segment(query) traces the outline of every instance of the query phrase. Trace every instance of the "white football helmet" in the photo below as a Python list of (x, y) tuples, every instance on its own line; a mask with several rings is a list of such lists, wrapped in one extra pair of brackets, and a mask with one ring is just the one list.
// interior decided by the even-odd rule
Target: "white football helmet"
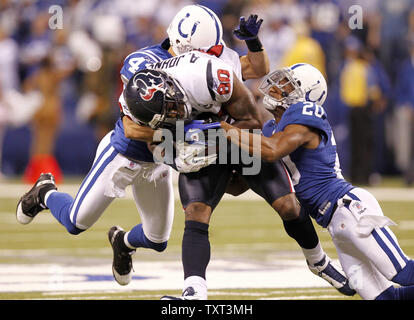
[[(280, 106), (286, 109), (291, 105), (297, 102), (304, 101), (312, 102), (322, 106), (327, 96), (327, 86), (325, 78), (319, 70), (310, 64), (302, 63), (298, 63), (289, 67), (285, 67), (277, 70), (271, 73), (264, 79), (259, 88), (259, 91), (265, 95), (263, 101), (267, 109), (273, 110), (277, 107)], [(281, 93), (281, 98), (278, 99), (270, 94), (273, 87), (277, 87)], [(293, 91), (287, 92), (286, 88), (290, 87), (289, 85), (293, 87)], [(284, 79), (283, 83), (280, 82)]]
[(215, 45), (222, 44), (223, 29), (220, 21), (216, 14), (209, 8), (199, 5), (188, 5), (183, 8), (176, 14), (168, 28), (167, 31), (173, 51), (177, 55), (196, 49), (208, 47)]

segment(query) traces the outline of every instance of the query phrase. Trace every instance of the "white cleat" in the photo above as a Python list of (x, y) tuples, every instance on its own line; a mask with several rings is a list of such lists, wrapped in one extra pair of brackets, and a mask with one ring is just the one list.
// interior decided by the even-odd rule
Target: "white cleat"
[(178, 297), (170, 296), (166, 295), (160, 298), (162, 299), (159, 300), (207, 300), (197, 294), (193, 287), (188, 287), (183, 291), (182, 296)]
[(325, 280), (329, 283), (341, 293), (347, 296), (351, 296), (355, 295), (356, 291), (350, 287), (348, 279), (339, 271), (336, 268), (332, 263), (330, 259), (325, 255), (323, 259), (319, 262), (313, 265), (311, 265), (307, 262), (309, 268), (312, 272)]

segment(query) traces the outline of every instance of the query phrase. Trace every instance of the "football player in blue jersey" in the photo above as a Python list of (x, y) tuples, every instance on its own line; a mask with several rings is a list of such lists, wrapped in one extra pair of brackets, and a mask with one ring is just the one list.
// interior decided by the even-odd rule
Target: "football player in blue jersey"
[[(259, 89), (264, 95), (264, 104), (274, 114), (275, 119), (267, 121), (262, 129), (261, 144), (254, 146), (243, 143), (254, 137), (250, 134), (221, 121), (221, 125), (227, 132), (228, 137), (246, 151), (253, 152), (255, 148), (259, 148), (263, 159), (267, 161), (283, 160), (288, 168), (295, 186), (296, 195), (308, 214), (316, 220), (318, 224), (327, 229), (337, 250), (338, 257), (351, 285), (363, 299), (414, 300), (414, 261), (405, 255), (389, 226), (395, 224), (384, 215), (378, 202), (367, 190), (351, 185), (342, 176), (333, 133), (328, 121), (328, 117), (322, 105), (327, 95), (327, 87), (323, 75), (310, 64), (300, 63), (273, 72), (263, 81)], [(247, 139), (240, 139), (243, 134)]]
[[(250, 15), (248, 19), (241, 17), (239, 26), (234, 32), (235, 37), (246, 42), (248, 50), (246, 55), (240, 57), (235, 51), (226, 47), (222, 39), (223, 31), (220, 20), (212, 10), (200, 5), (188, 5), (183, 8), (175, 15), (167, 30), (168, 38), (160, 44), (144, 48), (132, 53), (126, 57), (121, 72), (121, 78), (124, 84), (139, 70), (145, 69), (148, 64), (162, 61), (177, 55), (196, 49), (206, 49), (210, 48), (209, 52), (231, 64), (239, 78), (244, 80), (261, 78), (269, 73), (269, 60), (265, 49), (262, 45), (258, 35), (263, 20), (256, 15)], [(152, 142), (153, 131), (137, 124), (125, 116), (121, 124), (128, 138), (141, 141)]]
[[(17, 218), (20, 223), (27, 224), (43, 209), (49, 208), (54, 217), (72, 234), (78, 234), (90, 228), (100, 217), (113, 200), (124, 195), (126, 186), (131, 185), (133, 194), (142, 222), (127, 232), (116, 226), (110, 229), (108, 236), (114, 251), (113, 268), (114, 277), (119, 284), (126, 285), (131, 281), (132, 260), (131, 256), (137, 248), (150, 248), (157, 251), (165, 250), (170, 233), (173, 219), (173, 192), (170, 167), (155, 162), (146, 142), (152, 142), (154, 133), (152, 128), (139, 125), (122, 112), (115, 128), (100, 142), (93, 165), (74, 199), (66, 193), (57, 192), (53, 176), (49, 174), (43, 174), (31, 190), (22, 197), (18, 204)], [(181, 11), (168, 29), (169, 38), (161, 44), (144, 48), (131, 54), (125, 60), (120, 76), (125, 84), (138, 71), (150, 64), (162, 62), (185, 50), (213, 46), (213, 53), (230, 64), (239, 78), (245, 79), (259, 77), (268, 72), (267, 56), (257, 36), (261, 21), (257, 21), (257, 16), (252, 16), (246, 21), (242, 19), (235, 35), (245, 40), (249, 49), (247, 56), (241, 58), (217, 43), (221, 43), (221, 24), (213, 12), (205, 7), (195, 5)], [(346, 279), (335, 270), (321, 248), (316, 234), (310, 221), (302, 218), (285, 221), (286, 228), (306, 242), (304, 229), (312, 235), (312, 243), (305, 254), (307, 260), (312, 261), (313, 271), (324, 278), (342, 292), (350, 295)], [(185, 229), (185, 234), (192, 233), (191, 237), (185, 236), (186, 243), (191, 245), (192, 237), (205, 235), (204, 224), (195, 222), (189, 224), (198, 226)], [(190, 164), (190, 168), (181, 167), (182, 172), (197, 171), (208, 164), (203, 158), (199, 162)], [(121, 111), (124, 103), (122, 94), (120, 99)], [(187, 252), (190, 262), (196, 260)], [(298, 213), (297, 206), (293, 204), (294, 212)], [(220, 198), (214, 194), (214, 202)], [(256, 187), (260, 189), (259, 183), (255, 181)], [(191, 188), (185, 188), (187, 195)], [(276, 198), (269, 198), (270, 203)], [(274, 190), (282, 188), (276, 186)], [(207, 264), (200, 268), (206, 268)]]
[[(116, 123), (115, 128), (104, 137), (99, 144), (92, 167), (82, 183), (75, 198), (66, 193), (58, 192), (53, 175), (46, 173), (42, 174), (32, 188), (20, 198), (16, 210), (17, 220), (23, 224), (29, 224), (39, 212), (48, 208), (52, 214), (66, 229), (71, 234), (76, 235), (90, 228), (101, 216), (105, 210), (115, 198), (124, 197), (126, 186), (131, 185), (134, 199), (142, 222), (127, 232), (116, 226), (110, 229), (108, 236), (114, 250), (113, 273), (117, 282), (122, 285), (128, 284), (131, 279), (132, 262), (131, 257), (137, 247), (148, 248), (158, 251), (165, 250), (170, 235), (174, 212), (174, 203), (171, 167), (161, 163), (156, 163), (146, 141), (152, 141), (154, 132), (151, 128), (138, 125), (121, 112), (121, 117)], [(125, 60), (121, 72), (121, 78), (125, 84), (138, 71), (145, 68), (149, 64), (160, 62), (187, 50), (220, 45), (218, 55), (223, 55), (245, 79), (264, 76), (268, 71), (268, 60), (257, 36), (261, 21), (252, 16), (248, 21), (242, 21), (241, 28), (245, 31), (238, 36), (244, 37), (249, 49), (248, 54), (241, 58), (233, 51), (222, 49), (222, 26), (214, 12), (204, 6), (194, 5), (183, 8), (176, 16), (167, 31), (170, 38), (159, 44), (147, 47), (132, 53)], [(202, 160), (182, 170), (196, 171), (207, 164)], [(119, 101), (122, 106), (123, 94)]]
[[(193, 172), (180, 173), (178, 184), (181, 202), (185, 212), (185, 226), (182, 244), (182, 259), (184, 270), (184, 289), (181, 297), (165, 296), (161, 299), (207, 299), (206, 269), (210, 259), (209, 225), (212, 214), (226, 190), (233, 171), (241, 173), (247, 185), (269, 203), (283, 220), (285, 228), (289, 235), (296, 240), (303, 250), (312, 270), (330, 283), (341, 292), (348, 295), (356, 293), (349, 287), (346, 277), (336, 270), (320, 246), (318, 237), (309, 216), (305, 215), (296, 198), (290, 177), (281, 161), (263, 163), (259, 159), (254, 166), (261, 167), (260, 173), (247, 173), (244, 169), (251, 166), (251, 162), (239, 161), (235, 163), (231, 160), (234, 151), (238, 154), (239, 150), (220, 148), (214, 152), (224, 155), (224, 160), (209, 165)], [(154, 129), (165, 128), (175, 129), (177, 115), (182, 119), (191, 112), (192, 117), (202, 116), (207, 112), (216, 118), (220, 118), (220, 113), (224, 112), (232, 118), (233, 124), (243, 128), (256, 129), (261, 128), (266, 121), (272, 118), (271, 112), (257, 106), (252, 95), (237, 77), (231, 66), (220, 59), (205, 52), (193, 51), (150, 66), (149, 69), (139, 71), (130, 79), (124, 91), (125, 105), (124, 110), (136, 122)], [(191, 127), (188, 131), (193, 133), (190, 129), (211, 128), (219, 128), (219, 122), (198, 123), (195, 119), (183, 127)], [(183, 89), (181, 93), (170, 95), (170, 88), (165, 89), (158, 87), (164, 78), (171, 87), (175, 85)], [(194, 139), (198, 142), (189, 146), (200, 145), (204, 151), (206, 146), (201, 139)], [(167, 144), (174, 142), (171, 136)], [(230, 77), (221, 77), (226, 73)]]

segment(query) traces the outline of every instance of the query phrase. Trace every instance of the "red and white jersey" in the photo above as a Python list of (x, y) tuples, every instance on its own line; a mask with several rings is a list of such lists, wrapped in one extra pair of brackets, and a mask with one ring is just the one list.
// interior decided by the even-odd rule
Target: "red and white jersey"
[(226, 102), (231, 98), (233, 90), (234, 72), (233, 66), (226, 62), (222, 58), (218, 58), (210, 53), (199, 51), (193, 51), (158, 62), (148, 66), (149, 69), (161, 70), (167, 73), (179, 82), (187, 94), (191, 107), (201, 113), (204, 112), (219, 113), (222, 104)]
[(207, 48), (202, 48), (200, 51), (213, 55), (219, 58), (227, 63), (233, 67), (233, 70), (237, 77), (241, 80), (242, 80), (242, 69), (239, 54), (233, 50), (225, 46), (221, 45), (217, 45)]

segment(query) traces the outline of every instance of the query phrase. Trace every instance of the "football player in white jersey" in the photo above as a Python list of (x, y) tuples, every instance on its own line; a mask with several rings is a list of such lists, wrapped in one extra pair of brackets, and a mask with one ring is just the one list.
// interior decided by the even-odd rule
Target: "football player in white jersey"
[[(20, 223), (29, 223), (42, 209), (49, 208), (54, 217), (72, 234), (78, 234), (90, 228), (99, 218), (110, 203), (116, 198), (124, 195), (126, 186), (131, 185), (134, 197), (142, 222), (127, 232), (118, 227), (111, 228), (108, 235), (114, 251), (113, 271), (115, 279), (122, 285), (128, 284), (131, 279), (132, 260), (131, 255), (140, 247), (161, 251), (165, 250), (171, 229), (173, 217), (173, 199), (170, 167), (154, 162), (153, 156), (144, 142), (137, 140), (152, 141), (154, 131), (148, 127), (137, 125), (129, 114), (119, 119), (113, 132), (109, 133), (100, 143), (93, 165), (88, 175), (84, 180), (74, 200), (69, 194), (57, 192), (53, 177), (49, 174), (43, 174), (31, 190), (22, 197), (17, 209), (17, 217)], [(137, 71), (152, 63), (158, 63), (173, 56), (168, 39), (160, 45), (148, 47), (133, 53), (126, 58), (120, 75), (125, 83)], [(187, 12), (176, 24), (179, 36), (191, 35), (190, 43), (195, 42), (197, 33), (218, 35), (211, 44), (213, 45), (221, 39), (221, 24), (211, 11), (201, 6), (191, 6), (191, 10), (205, 13), (209, 19), (200, 18), (201, 23), (191, 22), (190, 17), (194, 17), (193, 12), (187, 18)], [(237, 77), (252, 78), (264, 73), (249, 63), (248, 56), (240, 59), (228, 48), (218, 45), (209, 50), (229, 62)], [(249, 54), (255, 55), (253, 61), (257, 61), (266, 56), (257, 37), (257, 33), (261, 22), (254, 16), (244, 22), (242, 18), (237, 34), (241, 37), (245, 37), (249, 47)], [(211, 158), (202, 159), (190, 165), (178, 158), (177, 169), (187, 172), (196, 171), (210, 163)], [(223, 91), (234, 76), (231, 70), (224, 76)], [(121, 109), (128, 113), (123, 102), (124, 95), (120, 96)], [(322, 267), (327, 270), (330, 265), (326, 260)], [(197, 48), (207, 43), (193, 44)], [(171, 29), (168, 34), (174, 39)], [(244, 86), (237, 86), (243, 91)], [(256, 122), (256, 128), (261, 126)], [(306, 259), (313, 260), (308, 255)], [(339, 283), (339, 289), (344, 284)], [(322, 249), (317, 252), (323, 253)], [(189, 23), (185, 28), (185, 23)]]
[[(168, 165), (155, 162), (146, 142), (135, 140), (139, 136), (143, 137), (148, 132), (144, 126), (130, 126), (134, 122), (128, 117), (121, 117), (117, 122), (114, 129), (103, 138), (99, 144), (91, 170), (82, 183), (75, 198), (66, 193), (58, 192), (52, 174), (42, 174), (31, 190), (22, 196), (16, 208), (17, 220), (23, 224), (30, 223), (37, 214), (44, 209), (49, 208), (53, 216), (72, 234), (78, 234), (90, 228), (101, 216), (110, 203), (116, 198), (124, 196), (126, 187), (130, 185), (142, 222), (127, 233), (117, 227), (111, 228), (109, 236), (113, 248), (129, 246), (134, 248), (141, 247), (161, 251), (165, 249), (170, 235), (174, 212), (174, 202), (171, 169)], [(171, 40), (167, 39), (161, 44), (144, 48), (131, 54), (125, 59), (121, 74), (122, 81), (127, 82), (136, 71), (145, 68), (146, 64), (156, 63), (172, 57), (175, 49), (170, 46), (171, 41), (175, 47), (180, 42), (197, 49), (202, 46), (213, 46), (222, 42), (222, 26), (214, 12), (203, 6), (196, 5), (187, 7), (180, 12), (181, 17), (174, 20), (168, 31)], [(241, 24), (242, 34), (248, 37), (250, 49), (246, 58), (238, 59), (228, 48), (223, 50), (223, 55), (234, 61), (234, 66), (246, 78), (264, 75), (268, 70), (267, 57), (256, 35), (261, 23), (254, 19)], [(113, 270), (115, 278), (123, 286), (131, 281), (131, 249), (127, 254), (114, 254)], [(202, 160), (198, 163), (182, 170), (198, 170), (209, 163)], [(260, 62), (261, 66), (249, 64), (248, 55), (254, 56), (253, 62)]]
[[(241, 17), (239, 27), (234, 31), (234, 35), (239, 39), (245, 41), (248, 49), (247, 54), (241, 57), (233, 50), (225, 46), (223, 39), (223, 29), (220, 21), (216, 14), (210, 9), (200, 5), (189, 5), (182, 8), (175, 16), (167, 29), (168, 38), (159, 48), (155, 48), (156, 53), (160, 51), (161, 55), (154, 60), (154, 52), (144, 49), (135, 52), (126, 57), (124, 62), (124, 66), (121, 71), (121, 78), (125, 85), (134, 73), (152, 63), (193, 50), (200, 50), (207, 51), (230, 64), (238, 78), (244, 80), (261, 78), (269, 73), (269, 61), (268, 56), (259, 39), (258, 34), (260, 28), (263, 20), (259, 19), (257, 15), (250, 15), (248, 19)], [(145, 127), (137, 125), (126, 116), (123, 120), (123, 124), (128, 138), (151, 142), (153, 132)]]
[[(236, 76), (231, 66), (220, 59), (206, 52), (193, 51), (151, 65), (145, 70), (139, 71), (129, 81), (124, 92), (124, 98), (122, 102), (123, 112), (135, 122), (155, 129), (173, 126), (178, 119), (186, 119), (205, 112), (216, 114), (228, 114), (239, 128), (258, 129), (258, 124), (273, 116), (262, 108), (257, 107), (251, 93)], [(210, 255), (210, 247), (208, 237), (208, 228), (211, 215), (225, 191), (233, 170), (242, 171), (243, 164), (230, 165), (229, 161), (225, 164), (212, 164), (195, 172), (181, 173), (179, 179), (179, 188), (182, 205), (185, 209), (186, 218), (182, 249), (184, 272), (185, 277), (183, 295), (179, 299), (207, 299), (206, 270)], [(319, 241), (310, 219), (303, 216), (301, 207), (297, 203), (289, 177), (280, 161), (271, 163), (263, 163), (262, 173), (243, 177), (249, 187), (264, 198), (281, 216), (288, 234), (293, 236), (304, 250), (307, 260), (313, 265), (321, 262), (317, 272), (341, 292), (350, 295), (355, 292), (348, 287), (347, 279), (336, 270), (320, 246)], [(180, 94), (173, 95), (169, 93), (178, 90), (171, 90), (162, 85), (163, 81), (181, 89)], [(251, 119), (256, 115), (260, 116), (258, 123)], [(175, 297), (166, 296), (162, 299), (175, 299)]]
[[(220, 22), (214, 13), (202, 6), (196, 5), (183, 8), (175, 17), (168, 29), (169, 40), (171, 44), (171, 48), (165, 47), (172, 55), (191, 49), (199, 49), (204, 47), (210, 42), (218, 45), (208, 48), (203, 48), (208, 52), (214, 54), (232, 65), (236, 75), (240, 79), (260, 78), (269, 72), (269, 64), (266, 52), (262, 46), (258, 37), (258, 33), (263, 19), (257, 20), (257, 15), (252, 15), (246, 20), (242, 16), (239, 27), (234, 32), (235, 36), (245, 41), (249, 50), (246, 56), (239, 58), (234, 51), (222, 45), (221, 36), (222, 30)], [(350, 294), (346, 289), (347, 286), (342, 277), (331, 264), (329, 259), (325, 259), (323, 264), (319, 263), (325, 255), (318, 241), (313, 242), (303, 241), (307, 243), (303, 249), (310, 268), (314, 273), (322, 277), (343, 293)], [(127, 138), (152, 142), (153, 132), (150, 128), (138, 125), (128, 117), (123, 117), (123, 127)], [(124, 69), (124, 80), (129, 79), (134, 71), (147, 65), (148, 56), (132, 54), (126, 58)], [(311, 221), (298, 223), (295, 219), (291, 221), (284, 221), (285, 228), (289, 235), (297, 241), (302, 233), (308, 233), (300, 231), (300, 225), (309, 225)], [(232, 181), (237, 182), (241, 180), (238, 174), (232, 176)], [(227, 193), (237, 191), (237, 186), (233, 190), (227, 189)], [(210, 27), (198, 29), (202, 25)], [(190, 168), (180, 168), (184, 170), (193, 170)], [(215, 21), (209, 25), (206, 21)], [(315, 239), (318, 239), (315, 232)], [(203, 159), (199, 159), (201, 164)], [(331, 270), (332, 274), (328, 275)]]
[[(260, 89), (265, 95), (264, 102), (275, 116), (275, 120), (268, 121), (263, 128), (260, 146), (248, 145), (238, 138), (237, 144), (243, 149), (250, 152), (259, 146), (263, 158), (268, 161), (283, 159), (291, 173), (297, 196), (309, 215), (313, 217), (320, 225), (328, 230), (336, 247), (339, 259), (351, 285), (363, 299), (410, 300), (414, 299), (414, 261), (405, 255), (389, 226), (395, 224), (384, 215), (378, 202), (367, 190), (351, 185), (342, 176), (334, 137), (325, 111), (322, 106), (327, 94), (326, 82), (320, 71), (308, 64), (300, 63), (272, 72), (263, 82)], [(222, 126), (228, 133), (230, 137), (237, 138), (240, 134), (252, 139), (248, 132), (244, 132), (222, 121)]]

